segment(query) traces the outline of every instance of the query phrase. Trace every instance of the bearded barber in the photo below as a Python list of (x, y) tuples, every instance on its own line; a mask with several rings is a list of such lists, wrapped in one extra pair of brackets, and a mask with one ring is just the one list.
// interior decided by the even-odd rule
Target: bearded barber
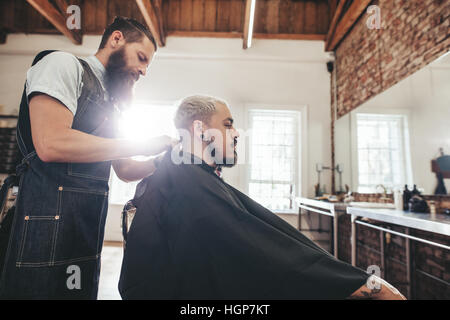
[(20, 175), (19, 191), (3, 270), (0, 280), (0, 297), (18, 299), (97, 299), (101, 255), (108, 201), (108, 183), (111, 165), (119, 178), (125, 181), (135, 181), (150, 175), (156, 170), (152, 159), (142, 163), (129, 159), (137, 155), (153, 156), (168, 150), (176, 142), (166, 136), (152, 139), (140, 144), (117, 138), (117, 120), (120, 109), (130, 104), (133, 86), (140, 76), (144, 76), (157, 48), (155, 41), (146, 27), (132, 19), (118, 17), (105, 30), (97, 53), (85, 59), (79, 59), (69, 53), (55, 52), (46, 55), (28, 71), (24, 95), (22, 99), (18, 125), (18, 141), (24, 160), (17, 170)]

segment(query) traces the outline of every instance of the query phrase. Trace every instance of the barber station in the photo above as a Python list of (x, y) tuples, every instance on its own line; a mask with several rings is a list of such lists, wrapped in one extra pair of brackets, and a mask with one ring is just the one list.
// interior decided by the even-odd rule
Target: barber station
[(450, 74), (449, 1), (335, 0), (77, 0), (7, 0), (0, 2), (0, 300), (168, 300), (172, 315), (218, 317), (228, 316), (261, 317), (278, 314), (277, 303), (289, 301), (294, 310), (302, 300), (450, 300), (450, 130)]

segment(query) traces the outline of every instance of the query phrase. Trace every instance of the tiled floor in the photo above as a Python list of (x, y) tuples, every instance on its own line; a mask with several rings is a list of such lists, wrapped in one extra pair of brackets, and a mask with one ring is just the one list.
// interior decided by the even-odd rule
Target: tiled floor
[(105, 243), (103, 247), (102, 256), (102, 260), (100, 278), (98, 297), (99, 300), (114, 300), (121, 299), (118, 289), (118, 284), (120, 273), (123, 254), (123, 249), (120, 244), (109, 244)]

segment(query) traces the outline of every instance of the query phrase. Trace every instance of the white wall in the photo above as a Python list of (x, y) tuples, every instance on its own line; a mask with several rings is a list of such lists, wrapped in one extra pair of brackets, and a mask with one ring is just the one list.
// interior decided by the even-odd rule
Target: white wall
[[(304, 177), (307, 181), (307, 190), (302, 191), (304, 196), (313, 196), (317, 175), (314, 169), (317, 162), (330, 165), (331, 154), (330, 137), (330, 79), (325, 64), (329, 60), (324, 48), (324, 41), (254, 40), (252, 48), (243, 51), (241, 39), (185, 38), (168, 37), (166, 46), (158, 51), (147, 76), (139, 81), (136, 88), (136, 99), (162, 102), (166, 101), (173, 102), (187, 95), (197, 93), (209, 94), (223, 98), (230, 103), (237, 128), (245, 128), (244, 104), (280, 105), (299, 106), (307, 106), (308, 113), (307, 126), (307, 169)], [(6, 45), (0, 45), (0, 105), (4, 105), (4, 113), (14, 113), (18, 108), (26, 72), (35, 54), (44, 49), (58, 49), (68, 51), (80, 56), (94, 54), (101, 37), (93, 36), (84, 36), (82, 46), (75, 46), (62, 36), (30, 35), (9, 35)], [(245, 182), (238, 167), (226, 170), (224, 176), (229, 183), (241, 190), (245, 190)], [(120, 207), (110, 207), (110, 216), (114, 223), (114, 227), (108, 226), (107, 239), (121, 239), (117, 226)], [(325, 172), (322, 178), (330, 191), (330, 174)]]
[[(399, 113), (407, 114), (409, 119), (410, 146), (413, 183), (424, 189), (426, 194), (433, 194), (437, 183), (435, 174), (431, 172), (431, 160), (437, 157), (439, 148), (443, 148), (446, 155), (450, 154), (450, 54), (427, 66), (383, 93), (370, 100), (352, 112), (352, 116), (356, 112)], [(347, 168), (352, 165), (350, 157), (349, 130), (350, 117), (347, 115), (336, 122), (336, 158), (338, 162), (342, 162)], [(345, 179), (351, 183), (351, 174), (347, 170)], [(446, 188), (450, 193), (450, 180), (445, 180)]]
[(353, 188), (352, 181), (352, 170), (351, 143), (351, 127), (350, 114), (346, 114), (346, 115), (338, 119), (335, 123), (335, 164), (340, 166), (343, 171), (341, 175), (341, 182), (339, 176), (339, 175), (336, 171), (336, 190), (339, 190), (340, 184), (342, 184), (342, 189), (346, 190), (345, 189), (345, 185), (349, 185), (350, 191), (357, 192), (356, 188)]

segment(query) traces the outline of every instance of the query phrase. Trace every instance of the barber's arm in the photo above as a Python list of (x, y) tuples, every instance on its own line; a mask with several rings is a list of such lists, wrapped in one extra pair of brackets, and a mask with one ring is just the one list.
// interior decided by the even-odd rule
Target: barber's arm
[(124, 139), (109, 139), (87, 134), (71, 128), (73, 119), (73, 114), (58, 100), (44, 94), (33, 95), (29, 103), (30, 119), (33, 143), (40, 159), (45, 162), (83, 162), (85, 163), (103, 161), (123, 159), (138, 155), (150, 156), (159, 154), (169, 148), (174, 141), (168, 137), (155, 138), (139, 143)]
[[(116, 174), (121, 181), (128, 182), (137, 181), (142, 179), (153, 174), (157, 168), (159, 162), (164, 155), (164, 154), (159, 155), (161, 156), (151, 158), (151, 159), (144, 161), (138, 161), (131, 159), (122, 159), (113, 161), (113, 167)], [(176, 144), (177, 142), (173, 140), (172, 146)]]

